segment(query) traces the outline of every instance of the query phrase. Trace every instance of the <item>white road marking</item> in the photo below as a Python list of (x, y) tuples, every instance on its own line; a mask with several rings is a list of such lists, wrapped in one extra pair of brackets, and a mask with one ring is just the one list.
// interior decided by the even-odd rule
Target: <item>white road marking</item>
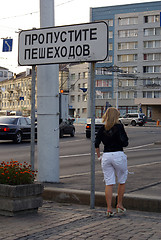
[[(140, 148), (149, 146), (153, 146), (155, 144), (153, 143), (149, 144), (145, 144), (147, 145), (138, 146), (129, 148), (126, 148), (125, 152), (136, 151), (141, 151), (146, 150), (147, 151), (151, 151), (151, 149), (140, 149)], [(86, 153), (82, 154), (68, 155), (60, 156), (60, 158), (64, 158), (77, 157), (89, 156), (92, 154), (90, 153)], [(155, 148), (155, 150), (161, 150), (161, 148)]]

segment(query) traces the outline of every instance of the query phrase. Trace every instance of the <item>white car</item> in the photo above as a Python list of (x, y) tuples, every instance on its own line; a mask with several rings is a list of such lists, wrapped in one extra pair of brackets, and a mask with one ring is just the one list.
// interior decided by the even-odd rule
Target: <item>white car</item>
[(122, 124), (127, 125), (137, 126), (135, 125), (143, 126), (146, 122), (146, 117), (144, 113), (128, 113), (126, 114), (122, 117), (119, 118), (119, 120)]

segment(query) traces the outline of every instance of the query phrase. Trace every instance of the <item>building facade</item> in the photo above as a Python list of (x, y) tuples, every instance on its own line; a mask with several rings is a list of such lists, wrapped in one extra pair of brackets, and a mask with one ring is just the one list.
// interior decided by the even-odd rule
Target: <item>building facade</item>
[(139, 110), (143, 111), (149, 119), (156, 120), (161, 119), (161, 30), (160, 23), (161, 1), (156, 2), (151, 2), (135, 4), (122, 5), (107, 7), (91, 8), (91, 21), (103, 21), (107, 22), (109, 30), (109, 35), (108, 42), (109, 50), (108, 59), (103, 62), (98, 62), (96, 65), (96, 116), (101, 117), (107, 105), (118, 106), (121, 114), (129, 112), (135, 112)]
[(89, 64), (87, 63), (82, 63), (78, 64), (73, 64), (69, 66), (69, 113), (70, 115), (75, 117), (76, 118), (87, 118), (87, 104), (88, 88), (88, 84), (89, 68)]
[(0, 67), (0, 82), (6, 79), (11, 79), (13, 77), (13, 73), (6, 68), (2, 67)]
[[(87, 119), (87, 105), (88, 83), (88, 74), (89, 69), (87, 63), (82, 63), (80, 64), (67, 64), (59, 65), (59, 92), (63, 91), (64, 93), (68, 94), (69, 104), (69, 115), (78, 118), (82, 118)], [(0, 82), (0, 111), (15, 111), (20, 112), (24, 115), (29, 116), (31, 113), (31, 84), (32, 80), (31, 69), (26, 69), (26, 72), (23, 72), (16, 75), (16, 74), (10, 79), (6, 79)], [(37, 76), (36, 74), (35, 99), (35, 110), (37, 110)]]
[[(20, 112), (24, 115), (28, 116), (31, 112), (31, 84), (32, 78), (30, 69), (27, 69), (26, 72), (20, 73), (16, 75), (15, 73), (11, 79), (7, 79), (0, 82), (0, 110), (16, 111)], [(35, 103), (37, 109), (37, 88), (36, 86), (36, 90)]]

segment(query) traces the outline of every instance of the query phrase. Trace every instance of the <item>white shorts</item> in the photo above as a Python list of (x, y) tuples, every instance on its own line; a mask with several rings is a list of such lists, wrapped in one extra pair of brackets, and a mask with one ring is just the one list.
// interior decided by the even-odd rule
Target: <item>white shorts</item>
[(101, 163), (104, 176), (105, 184), (108, 185), (112, 185), (116, 183), (116, 175), (117, 177), (117, 182), (121, 184), (123, 184), (126, 182), (128, 173), (127, 164), (127, 156), (122, 151), (118, 151), (116, 152), (107, 152), (103, 153), (102, 158), (102, 163)]

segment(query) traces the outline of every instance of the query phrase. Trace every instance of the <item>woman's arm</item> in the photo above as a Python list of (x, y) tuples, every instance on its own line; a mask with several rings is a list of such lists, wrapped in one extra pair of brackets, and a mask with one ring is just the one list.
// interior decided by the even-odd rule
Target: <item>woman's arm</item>
[(100, 148), (96, 148), (97, 157), (100, 158)]

